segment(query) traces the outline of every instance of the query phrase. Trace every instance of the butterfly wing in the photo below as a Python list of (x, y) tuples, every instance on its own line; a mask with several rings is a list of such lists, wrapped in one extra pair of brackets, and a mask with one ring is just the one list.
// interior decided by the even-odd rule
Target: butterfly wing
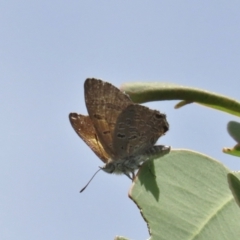
[(149, 109), (147, 107), (136, 104), (132, 104), (125, 108), (119, 116), (117, 120), (113, 138), (113, 146), (114, 150), (118, 156), (125, 157), (129, 156), (136, 155), (143, 153), (154, 145), (160, 136), (162, 136), (169, 128), (169, 126), (165, 115), (160, 113), (159, 111)]
[(79, 136), (93, 151), (104, 163), (107, 163), (109, 158), (111, 158), (109, 156), (104, 149), (97, 136), (95, 129), (91, 120), (89, 116), (80, 115), (76, 113), (70, 113), (69, 115), (69, 119), (71, 124), (73, 128)]
[(116, 123), (118, 117), (125, 108), (129, 105), (134, 104), (129, 97), (118, 89), (109, 83), (96, 79), (87, 79), (84, 84), (85, 94), (85, 100), (88, 112), (93, 124), (100, 142), (105, 150), (111, 157), (113, 160), (117, 155), (113, 148), (112, 141), (113, 143), (113, 136)]

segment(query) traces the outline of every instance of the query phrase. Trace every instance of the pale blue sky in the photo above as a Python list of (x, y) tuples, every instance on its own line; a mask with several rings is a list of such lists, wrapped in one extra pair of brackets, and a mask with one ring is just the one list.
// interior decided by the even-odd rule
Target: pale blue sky
[[(148, 239), (147, 227), (134, 203), (127, 196), (131, 183), (125, 176), (115, 176), (100, 172), (85, 192), (79, 195), (80, 190), (102, 163), (75, 133), (68, 120), (69, 112), (86, 113), (83, 91), (83, 82), (88, 77), (102, 78), (118, 87), (124, 82), (133, 81), (163, 81), (201, 88), (223, 94), (240, 100), (240, 1), (234, 1), (84, 1), (19, 1), (9, 0), (0, 2), (0, 46), (1, 142), (0, 188), (1, 192), (0, 213), (0, 239), (17, 240), (113, 239), (115, 235), (123, 235), (133, 239)], [(222, 147), (234, 145), (234, 141), (227, 135), (226, 126), (229, 120), (239, 120), (238, 118), (193, 104), (178, 110), (174, 110), (175, 101), (149, 103), (147, 105), (167, 114), (171, 130), (158, 142), (177, 148), (186, 148), (201, 152), (219, 160), (225, 165), (234, 170), (240, 170), (240, 159), (221, 153)]]

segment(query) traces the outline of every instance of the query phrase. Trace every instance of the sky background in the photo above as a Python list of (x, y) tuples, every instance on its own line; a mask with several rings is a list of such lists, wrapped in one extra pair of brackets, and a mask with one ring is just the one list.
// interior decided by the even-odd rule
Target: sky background
[[(240, 100), (240, 1), (125, 1), (71, 1), (19, 1), (9, 0), (0, 2), (0, 89), (1, 143), (0, 188), (1, 193), (0, 210), (0, 237), (5, 240), (16, 239), (21, 240), (110, 239), (117, 235), (123, 235), (132, 239), (145, 239), (149, 237), (147, 227), (136, 206), (127, 196), (131, 183), (127, 177), (110, 175), (100, 171), (84, 193), (78, 193), (102, 163), (90, 149), (76, 134), (69, 123), (68, 116), (69, 112), (87, 113), (84, 100), (83, 83), (87, 77), (94, 77), (103, 79), (118, 87), (125, 82), (136, 81), (161, 81), (196, 87), (215, 92)], [(166, 114), (171, 130), (158, 142), (177, 148), (185, 148), (204, 153), (220, 161), (231, 170), (240, 170), (240, 159), (222, 153), (222, 148), (236, 144), (226, 131), (226, 124), (231, 120), (240, 121), (237, 117), (194, 104), (175, 110), (174, 106), (178, 101), (164, 101), (145, 104)]]

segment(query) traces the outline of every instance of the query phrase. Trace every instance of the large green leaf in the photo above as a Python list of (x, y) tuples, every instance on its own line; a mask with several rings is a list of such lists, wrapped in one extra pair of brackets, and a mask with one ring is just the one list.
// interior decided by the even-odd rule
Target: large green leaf
[(151, 101), (166, 100), (184, 100), (176, 105), (176, 109), (177, 108), (181, 107), (187, 104), (195, 102), (203, 105), (209, 107), (232, 114), (240, 117), (240, 102), (238, 101), (219, 94), (195, 88), (183, 86), (175, 84), (157, 82), (153, 83), (141, 82), (134, 82), (132, 83), (126, 83), (122, 85), (121, 89), (128, 94), (129, 94), (132, 100), (137, 103), (142, 103)]
[(173, 150), (168, 155), (154, 160), (146, 162), (140, 170), (129, 193), (130, 198), (136, 203), (149, 227), (149, 231), (151, 236), (151, 240), (164, 240), (175, 239), (173, 240), (196, 239), (200, 240), (215, 239), (220, 240), (225, 239), (238, 240), (240, 236), (240, 212), (238, 207), (228, 186), (227, 175), (230, 171), (220, 163), (207, 156), (195, 152), (184, 150)]

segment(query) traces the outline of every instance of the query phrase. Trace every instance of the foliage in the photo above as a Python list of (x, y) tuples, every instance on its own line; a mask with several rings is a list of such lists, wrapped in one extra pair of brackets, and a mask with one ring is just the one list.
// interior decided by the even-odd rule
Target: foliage
[[(140, 169), (129, 193), (129, 197), (135, 202), (148, 226), (151, 240), (168, 239), (180, 240), (189, 239), (239, 239), (240, 233), (239, 223), (240, 219), (240, 173), (233, 173), (219, 162), (202, 154), (188, 150), (178, 149), (173, 149), (169, 154), (147, 162)], [(155, 83), (133, 83), (123, 85), (122, 89), (130, 96), (132, 100), (138, 103), (160, 100), (182, 100), (175, 106), (178, 108), (190, 103), (196, 103), (235, 115), (240, 117), (240, 102), (233, 99), (203, 90), (171, 84)], [(224, 148), (222, 152), (240, 157), (240, 123), (233, 122), (228, 123), (227, 129), (231, 137), (236, 141), (236, 145), (231, 148)], [(127, 239), (125, 238), (116, 238), (117, 239)]]

